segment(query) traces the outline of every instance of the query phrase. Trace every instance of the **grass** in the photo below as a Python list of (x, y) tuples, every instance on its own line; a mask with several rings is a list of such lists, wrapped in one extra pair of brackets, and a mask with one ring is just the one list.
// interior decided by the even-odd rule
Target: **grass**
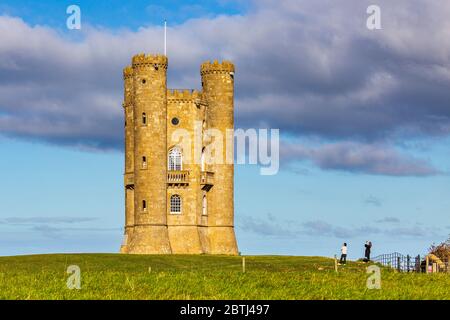
[[(366, 288), (367, 277), (365, 264), (350, 262), (347, 266), (339, 267), (339, 273), (334, 273), (334, 260), (321, 257), (257, 256), (246, 256), (246, 272), (242, 273), (242, 257), (173, 255), (167, 256), (103, 254), (56, 254), (7, 257), (0, 257), (0, 299), (226, 299), (418, 299), (450, 299), (450, 274), (413, 274), (397, 273), (389, 269), (382, 269), (382, 290), (370, 290)], [(66, 272), (68, 265), (78, 265), (81, 270), (81, 290), (69, 290), (65, 284), (69, 276)]]

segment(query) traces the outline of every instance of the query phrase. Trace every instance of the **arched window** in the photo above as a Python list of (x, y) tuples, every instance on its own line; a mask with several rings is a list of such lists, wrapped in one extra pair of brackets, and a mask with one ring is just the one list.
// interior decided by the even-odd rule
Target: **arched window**
[(147, 205), (146, 200), (143, 200), (142, 203), (142, 207), (143, 211), (147, 211)]
[(206, 194), (203, 195), (202, 208), (202, 214), (206, 216), (208, 214), (207, 211), (207, 199)]
[(147, 161), (146, 156), (143, 156), (142, 159), (142, 168), (145, 169), (147, 168)]
[(170, 197), (170, 212), (174, 214), (180, 214), (181, 212), (181, 204), (182, 206), (181, 198), (179, 195), (175, 194)]
[(142, 114), (142, 124), (145, 125), (146, 125), (147, 121), (146, 114), (145, 112), (143, 113)]
[(174, 147), (169, 151), (168, 158), (168, 170), (172, 171), (176, 170), (174, 171), (182, 170), (182, 153), (180, 148), (176, 147)]

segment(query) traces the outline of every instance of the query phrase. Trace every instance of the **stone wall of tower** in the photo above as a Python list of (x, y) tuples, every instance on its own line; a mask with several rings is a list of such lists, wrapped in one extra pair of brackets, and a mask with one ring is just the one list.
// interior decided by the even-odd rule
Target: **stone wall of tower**
[[(214, 163), (209, 166), (214, 173), (214, 186), (210, 191), (208, 195), (208, 220), (207, 235), (209, 243), (209, 253), (214, 254), (237, 254), (238, 252), (234, 229), (234, 165), (231, 163), (226, 163), (227, 155), (226, 143), (233, 143), (233, 139), (227, 141), (226, 137), (227, 129), (234, 130), (234, 65), (224, 60), (221, 64), (216, 61), (212, 63), (208, 61), (201, 65), (201, 73), (203, 92), (207, 105), (207, 127), (220, 130), (223, 136), (223, 146), (222, 155), (223, 163)], [(232, 146), (228, 145), (229, 150), (233, 150)]]
[(121, 248), (121, 252), (127, 252), (128, 250), (127, 241), (131, 239), (134, 226), (134, 145), (134, 111), (133, 113), (134, 92), (133, 83), (134, 85), (133, 74), (133, 70), (130, 65), (123, 70), (124, 88), (124, 100), (123, 104), (124, 110), (125, 159), (124, 179), (125, 195), (125, 219), (124, 242), (123, 246)]
[(133, 75), (134, 101), (134, 206), (135, 213), (133, 234), (129, 242), (128, 252), (133, 253), (152, 254), (171, 253), (171, 249), (168, 235), (166, 210), (167, 206), (166, 200), (167, 178), (167, 96), (166, 87), (167, 57), (158, 55), (145, 55), (141, 54), (133, 57), (132, 61)]
[[(187, 185), (169, 185), (167, 191), (168, 211), (167, 209), (169, 237), (172, 250), (173, 253), (195, 254), (199, 254), (203, 253), (203, 247), (199, 237), (198, 226), (198, 218), (200, 211), (198, 199), (198, 195), (201, 191), (200, 182), (200, 167), (194, 160), (194, 126), (196, 121), (201, 121), (196, 103), (200, 98), (200, 93), (196, 91), (184, 90), (168, 90), (168, 115), (167, 119), (168, 127), (168, 150), (174, 147), (178, 147), (182, 149), (183, 156), (182, 167), (182, 172), (187, 172), (189, 176)], [(182, 210), (181, 214), (174, 214), (170, 212), (170, 197), (173, 195), (180, 195), (182, 199)], [(173, 125), (172, 121), (175, 117), (179, 122)], [(186, 140), (180, 137), (186, 135)]]

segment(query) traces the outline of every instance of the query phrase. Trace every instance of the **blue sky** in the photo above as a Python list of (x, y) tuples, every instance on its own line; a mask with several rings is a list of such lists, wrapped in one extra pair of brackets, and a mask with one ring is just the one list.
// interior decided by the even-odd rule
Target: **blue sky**
[(231, 15), (242, 14), (246, 12), (248, 5), (245, 1), (212, 1), (204, 0), (197, 1), (191, 0), (181, 1), (171, 0), (155, 1), (135, 0), (131, 1), (105, 0), (94, 1), (90, 0), (76, 1), (67, 0), (55, 1), (41, 1), (37, 2), (32, 0), (24, 1), (4, 0), (0, 5), (3, 14), (20, 17), (32, 25), (47, 25), (63, 31), (66, 27), (65, 13), (68, 6), (74, 4), (81, 7), (83, 22), (91, 25), (113, 29), (125, 28), (134, 30), (151, 25), (160, 25), (164, 19), (169, 20), (171, 24), (179, 24), (190, 19), (205, 17), (214, 17), (218, 15)]
[[(383, 31), (370, 32), (365, 27), (367, 1), (343, 1), (338, 6), (330, 0), (277, 2), (268, 0), (254, 2), (224, 1), (3, 1), (0, 5), (0, 139), (2, 176), (0, 210), (0, 255), (52, 252), (117, 252), (121, 241), (124, 216), (122, 183), (123, 163), (122, 89), (121, 70), (135, 53), (162, 51), (161, 22), (167, 17), (169, 25), (169, 87), (200, 88), (199, 65), (206, 59), (232, 59), (236, 65), (236, 123), (238, 127), (279, 128), (281, 132), (281, 170), (276, 176), (261, 176), (257, 166), (241, 165), (236, 167), (235, 188), (236, 229), (240, 251), (245, 254), (334, 255), (344, 240), (350, 244), (350, 258), (362, 257), (364, 240), (373, 240), (375, 254), (396, 251), (413, 254), (424, 253), (431, 243), (445, 240), (450, 231), (449, 161), (450, 151), (450, 42), (445, 35), (450, 5), (438, 5), (425, 1), (379, 1), (383, 15)], [(82, 14), (82, 30), (66, 30), (68, 4), (79, 4)], [(417, 21), (414, 5), (425, 7), (423, 20)]]

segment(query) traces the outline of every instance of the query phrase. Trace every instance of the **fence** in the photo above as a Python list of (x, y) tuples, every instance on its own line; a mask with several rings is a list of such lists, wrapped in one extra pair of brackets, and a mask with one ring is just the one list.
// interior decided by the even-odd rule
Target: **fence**
[(433, 255), (419, 255), (415, 256), (405, 255), (396, 252), (389, 254), (384, 254), (374, 257), (373, 261), (394, 269), (400, 272), (413, 272), (422, 273), (441, 272), (450, 272), (449, 258), (445, 259), (440, 259)]

